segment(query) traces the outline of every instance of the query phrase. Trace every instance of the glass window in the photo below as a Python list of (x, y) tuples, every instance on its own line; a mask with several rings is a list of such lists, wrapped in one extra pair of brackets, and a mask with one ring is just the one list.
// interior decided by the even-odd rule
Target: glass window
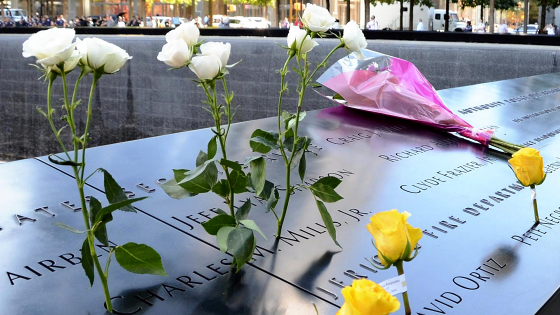
[(442, 19), (441, 18), (441, 15), (438, 13), (435, 14), (435, 19), (438, 20)]

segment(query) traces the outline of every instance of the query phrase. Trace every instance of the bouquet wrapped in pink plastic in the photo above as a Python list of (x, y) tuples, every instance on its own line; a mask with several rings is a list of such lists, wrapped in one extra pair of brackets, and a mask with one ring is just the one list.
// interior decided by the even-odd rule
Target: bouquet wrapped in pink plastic
[(461, 135), (479, 142), (484, 145), (492, 145), (509, 153), (513, 153), (523, 147), (494, 137), (492, 129), (477, 129), (455, 114), (447, 108), (433, 87), (414, 65), (408, 61), (364, 49), (363, 53), (366, 59), (359, 59), (352, 54), (339, 60), (318, 78), (317, 82), (337, 93), (332, 99), (346, 106), (367, 111), (420, 122), (450, 132), (456, 132)]

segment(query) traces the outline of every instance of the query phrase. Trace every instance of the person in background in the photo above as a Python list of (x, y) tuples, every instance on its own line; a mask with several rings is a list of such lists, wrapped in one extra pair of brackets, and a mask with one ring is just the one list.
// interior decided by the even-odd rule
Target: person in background
[(549, 23), (546, 28), (546, 34), (551, 35), (555, 35), (554, 29), (552, 25), (552, 23)]
[(16, 27), (19, 28), (27, 27), (29, 26), (27, 22), (23, 16), (16, 24)]
[(225, 28), (229, 28), (230, 26), (230, 21), (229, 16), (225, 16), (223, 21), (224, 25)]
[(4, 26), (4, 21), (3, 23), (2, 19), (0, 19), (0, 28), (3, 28)]
[(10, 27), (10, 28), (15, 26), (12, 20), (11, 21), (11, 17), (10, 19), (9, 17), (5, 19), (5, 27)]
[(52, 20), (48, 17), (50, 16), (46, 15), (44, 17), (44, 21), (43, 26), (49, 27), (53, 25)]
[(476, 29), (478, 33), (485, 33), (486, 31), (486, 26), (482, 19), (479, 19), (479, 24), (478, 22), (477, 27)]
[(372, 15), (369, 22), (367, 23), (366, 28), (369, 30), (378, 30), (379, 28), (378, 22), (375, 20), (375, 16), (373, 15)]
[(122, 17), (123, 16), (119, 16), (118, 18), (118, 22), (117, 25), (119, 28), (123, 28), (127, 26), (126, 25)]
[(418, 22), (417, 29), (415, 30), (420, 31), (424, 31), (424, 25), (421, 18), (420, 20), (419, 18), (419, 24)]
[(59, 15), (56, 19), (55, 24), (58, 27), (63, 27), (65, 23), (64, 22)]
[(205, 15), (207, 16), (204, 16), (203, 20), (203, 24), (206, 28), (209, 24), (209, 15)]
[(284, 19), (281, 24), (281, 28), (289, 28), (289, 22), (287, 17), (285, 18)]
[(508, 33), (508, 29), (507, 26), (506, 21), (502, 19), (501, 22), (501, 23), (498, 27), (498, 33), (501, 34), (506, 34)]
[(340, 29), (340, 23), (339, 19), (336, 19), (334, 25), (333, 23), (332, 29)]
[(472, 32), (473, 30), (472, 31), (472, 26), (471, 21), (467, 21), (466, 23), (467, 23), (465, 28), (464, 31), (465, 32)]

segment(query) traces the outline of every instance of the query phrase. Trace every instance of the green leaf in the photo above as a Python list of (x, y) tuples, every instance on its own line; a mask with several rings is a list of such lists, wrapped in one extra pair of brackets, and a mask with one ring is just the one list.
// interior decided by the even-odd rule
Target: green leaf
[[(294, 114), (286, 123), (286, 130), (290, 129), (294, 127), (296, 122), (296, 115)], [(306, 114), (306, 112), (300, 112), (300, 115), (298, 120), (301, 121), (305, 118)]]
[(278, 142), (279, 137), (278, 133), (270, 131), (264, 131), (260, 129), (256, 129), (253, 133), (250, 140), (250, 145), (251, 149), (255, 152), (263, 153), (264, 154), (269, 152), (273, 149), (279, 149)]
[(332, 189), (336, 189), (338, 186), (338, 185), (343, 181), (335, 177), (329, 176), (326, 177), (320, 178), (315, 184), (319, 184), (331, 187)]
[(182, 180), (178, 182), (180, 186), (188, 191), (193, 194), (205, 193), (211, 191), (212, 187), (216, 184), (218, 176), (218, 172), (217, 168), (215, 164), (215, 160), (208, 160), (203, 164), (199, 166), (194, 170), (188, 171), (184, 174), (185, 176)]
[(253, 220), (249, 220), (245, 219), (244, 220), (240, 220), (241, 225), (242, 224), (246, 227), (252, 230), (258, 232), (266, 241), (267, 239), (266, 237), (257, 225)]
[(151, 274), (163, 276), (167, 276), (162, 263), (160, 255), (152, 248), (144, 244), (139, 244), (130, 242), (120, 246), (115, 247), (115, 256), (118, 263), (125, 269), (130, 272), (140, 274)]
[(306, 170), (306, 161), (305, 152), (304, 152), (300, 160), (299, 166), (298, 169), (299, 176), (302, 182), (304, 181), (305, 174)]
[(251, 203), (250, 199), (247, 199), (243, 205), (237, 209), (237, 211), (235, 214), (236, 219), (238, 220), (242, 220), (246, 219), (251, 209), (252, 204)]
[(322, 86), (321, 84), (317, 83), (311, 83), (312, 88), (321, 88)]
[(82, 234), (87, 232), (85, 231), (78, 230), (70, 226), (60, 222), (56, 222), (51, 224), (60, 228), (64, 229), (76, 234)]
[(94, 282), (95, 277), (94, 274), (94, 264), (89, 245), (88, 238), (86, 238), (82, 246), (81, 253), (82, 258), (81, 259), (81, 264), (83, 269), (90, 282), (90, 286), (92, 286)]
[(238, 163), (237, 162), (225, 159), (222, 158), (219, 163), (225, 167), (227, 167), (233, 170), (240, 171), (241, 173), (242, 169), (242, 166)]
[(275, 187), (273, 191), (267, 200), (267, 203), (265, 207), (266, 210), (265, 213), (269, 212), (270, 210), (275, 208), (279, 200), (279, 193), (277, 189)]
[(250, 161), (251, 177), (251, 181), (252, 185), (255, 190), (257, 195), (258, 195), (263, 191), (266, 179), (266, 162), (263, 157), (259, 157)]
[(219, 181), (212, 187), (212, 191), (223, 198), (225, 198), (229, 195), (230, 189), (229, 190), (229, 185), (226, 179), (223, 179)]
[(207, 148), (208, 154), (208, 159), (212, 159), (215, 157), (217, 150), (217, 136), (215, 135), (216, 136), (212, 137), (208, 144)]
[(228, 249), (227, 244), (228, 237), (231, 231), (235, 229), (235, 227), (229, 226), (222, 226), (224, 227), (220, 228), (217, 234), (217, 243), (220, 250), (221, 251), (225, 253)]
[(295, 147), (295, 151), (294, 156), (292, 160), (292, 162), (290, 166), (290, 170), (294, 169), (298, 166), (301, 159), (307, 149), (307, 148), (310, 143), (310, 139), (307, 137), (300, 137), (296, 140)]
[(334, 189), (329, 186), (317, 182), (310, 186), (310, 188), (311, 192), (318, 198), (325, 202), (330, 203), (332, 203), (340, 200), (343, 199)]
[[(109, 242), (105, 223), (112, 221), (112, 217), (109, 213), (106, 219), (105, 218), (106, 222), (102, 223), (95, 228), (94, 233), (95, 238), (101, 242), (104, 246), (109, 246)], [(92, 229), (96, 224), (96, 217), (102, 209), (102, 203), (92, 196), (89, 201), (90, 209), (89, 218), (91, 223)]]
[(263, 189), (259, 195), (258, 193), (258, 196), (264, 199), (268, 200), (268, 199), (271, 195), (273, 192), (274, 187), (275, 189), (275, 185), (271, 182), (267, 180), (265, 180), (265, 183)]
[[(92, 224), (94, 225), (104, 220), (106, 220), (105, 216), (108, 215), (117, 210), (123, 210), (124, 207), (128, 206), (133, 203), (136, 202), (146, 199), (148, 197), (141, 197), (137, 198), (129, 199), (114, 203), (107, 206), (101, 209), (97, 214), (95, 218), (95, 220)], [(92, 200), (94, 199), (92, 196)]]
[(230, 173), (231, 186), (233, 186), (231, 188), (235, 194), (238, 194), (243, 193), (247, 191), (246, 187), (247, 185), (247, 179), (246, 175), (242, 172), (234, 170)]
[(216, 212), (219, 214), (226, 214), (227, 216), (227, 213), (223, 210), (219, 208), (215, 210), (217, 211)]
[[(128, 198), (121, 187), (114, 179), (108, 171), (104, 169), (99, 169), (104, 175), (104, 186), (106, 197), (110, 204), (113, 204), (121, 201), (128, 200)], [(136, 210), (129, 204), (122, 207), (121, 210), (123, 211), (136, 212)]]
[(220, 214), (216, 216), (207, 221), (202, 223), (203, 228), (205, 229), (208, 234), (212, 235), (216, 235), (220, 229), (221, 228), (225, 226), (235, 226), (236, 224), (236, 219), (231, 216), (227, 214)]
[(323, 222), (325, 225), (329, 234), (333, 240), (335, 244), (341, 248), (343, 247), (337, 242), (336, 237), (336, 231), (332, 218), (323, 202), (320, 202), (322, 201), (316, 199), (316, 203), (322, 218)]
[(235, 259), (235, 264), (238, 271), (240, 270), (245, 263), (249, 262), (253, 255), (256, 244), (256, 240), (252, 230), (242, 226), (238, 226), (229, 233), (227, 241), (227, 246), (228, 250), (232, 253)]
[[(53, 163), (54, 164), (65, 166), (73, 166), (80, 167), (83, 165), (80, 163), (76, 163), (72, 161), (68, 160), (64, 160), (61, 158), (55, 155), (52, 154), (47, 156), (49, 161)], [(56, 157), (56, 159), (54, 158), (52, 157)]]
[(187, 197), (191, 197), (195, 195), (186, 190), (179, 185), (178, 185), (176, 180), (175, 179), (171, 179), (161, 184), (158, 183), (158, 187), (159, 185), (167, 195), (168, 194), (171, 198), (178, 199), (182, 199)]
[(196, 162), (196, 166), (198, 167), (203, 164), (208, 160), (208, 156), (205, 152), (201, 151), (200, 151), (197, 157)]

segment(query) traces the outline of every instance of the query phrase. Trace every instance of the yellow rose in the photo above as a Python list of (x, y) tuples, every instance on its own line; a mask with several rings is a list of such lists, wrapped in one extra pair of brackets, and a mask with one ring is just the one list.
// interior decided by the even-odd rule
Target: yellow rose
[(545, 177), (543, 159), (538, 150), (531, 148), (523, 148), (513, 154), (511, 159), (508, 161), (512, 167), (516, 176), (523, 186), (527, 186), (538, 185), (542, 183)]
[(395, 312), (400, 308), (400, 304), (399, 300), (388, 293), (379, 285), (367, 279), (361, 279), (357, 280), (354, 280), (351, 287), (346, 287), (341, 290), (344, 297), (345, 302), (336, 315), (386, 315)]
[[(369, 218), (371, 222), (367, 225), (367, 228), (374, 238), (379, 258), (384, 266), (387, 266), (398, 260), (404, 260), (410, 258), (416, 245), (422, 236), (422, 231), (418, 228), (413, 228), (406, 220), (411, 214), (407, 212), (400, 213), (395, 209), (378, 213)], [(411, 245), (407, 250), (407, 244)], [(383, 257), (387, 258), (387, 262)]]

